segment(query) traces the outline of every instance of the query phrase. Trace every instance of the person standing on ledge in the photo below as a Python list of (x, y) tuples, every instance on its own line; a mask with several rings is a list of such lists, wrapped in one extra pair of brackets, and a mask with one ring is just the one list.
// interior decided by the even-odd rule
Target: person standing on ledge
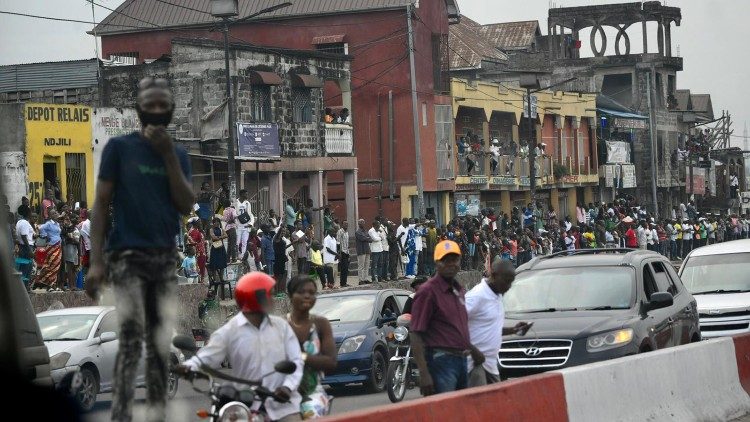
[[(175, 104), (166, 80), (147, 77), (139, 82), (136, 109), (142, 125), (141, 131), (110, 139), (102, 153), (91, 231), (91, 262), (85, 285), (87, 293), (95, 300), (104, 281), (111, 281), (116, 296), (120, 327), (119, 348), (115, 363), (112, 408), (112, 421), (131, 421), (136, 372), (145, 338), (146, 345), (147, 421), (164, 421), (165, 415), (170, 340), (172, 336), (175, 305), (169, 302), (175, 298), (177, 253), (175, 238), (180, 232), (180, 214), (187, 215), (195, 201), (188, 157), (184, 149), (175, 145), (166, 128), (171, 120)], [(110, 204), (114, 214), (114, 224), (105, 245), (105, 233)]]

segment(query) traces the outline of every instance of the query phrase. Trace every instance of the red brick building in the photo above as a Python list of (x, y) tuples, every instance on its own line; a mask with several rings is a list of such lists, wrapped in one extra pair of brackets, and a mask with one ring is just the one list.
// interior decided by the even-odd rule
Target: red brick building
[[(354, 149), (357, 158), (360, 218), (370, 219), (381, 212), (391, 220), (415, 214), (416, 174), (407, 25), (407, 0), (352, 0), (306, 1), (298, 0), (293, 5), (231, 27), (230, 42), (250, 44), (270, 49), (319, 50), (349, 55), (351, 60), (351, 84), (326, 82), (323, 88), (324, 107), (351, 109)], [(454, 151), (447, 42), (449, 25), (458, 19), (458, 8), (454, 0), (422, 0), (417, 3), (412, 17), (415, 45), (415, 67), (426, 208), (442, 221), (449, 213), (449, 192), (454, 188), (455, 168), (437, 163), (453, 163)], [(94, 32), (101, 37), (103, 59), (122, 58), (142, 63), (170, 55), (173, 38), (205, 38), (220, 41), (221, 33), (212, 29), (217, 20), (209, 14), (210, 0), (194, 0), (176, 3), (153, 0), (127, 0), (97, 26)], [(269, 0), (240, 0), (240, 18), (279, 2)], [(330, 204), (345, 209), (343, 187), (329, 179), (330, 188), (325, 194)], [(246, 178), (254, 180), (254, 164), (246, 163), (241, 166)], [(393, 105), (389, 111), (389, 96)], [(290, 197), (296, 192), (284, 192)]]

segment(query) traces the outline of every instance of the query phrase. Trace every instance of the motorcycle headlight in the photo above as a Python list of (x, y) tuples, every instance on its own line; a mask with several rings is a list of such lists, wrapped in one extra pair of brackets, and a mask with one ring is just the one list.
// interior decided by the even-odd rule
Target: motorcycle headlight
[(596, 352), (606, 350), (623, 346), (629, 343), (633, 338), (633, 329), (623, 329), (589, 337), (587, 340), (587, 351), (592, 352)]
[(225, 405), (220, 409), (219, 414), (219, 421), (234, 422), (251, 422), (251, 412), (248, 406), (240, 402), (230, 402)]
[(364, 335), (360, 335), (358, 336), (350, 337), (344, 340), (339, 349), (338, 354), (342, 354), (356, 352), (364, 342), (367, 336)]
[(400, 326), (395, 329), (393, 333), (396, 340), (400, 342), (401, 342), (407, 339), (408, 335), (408, 330), (406, 327)]
[(71, 357), (70, 353), (62, 352), (55, 355), (50, 358), (50, 370), (54, 370), (64, 368)]

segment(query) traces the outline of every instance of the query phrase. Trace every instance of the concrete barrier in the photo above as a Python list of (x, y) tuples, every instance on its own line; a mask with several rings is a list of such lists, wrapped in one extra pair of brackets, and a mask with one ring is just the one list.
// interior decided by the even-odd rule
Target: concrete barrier
[(730, 421), (750, 414), (750, 334), (731, 338), (722, 338), (548, 373), (505, 382), (494, 385), (434, 396), (375, 409), (369, 409), (328, 418), (332, 421), (403, 421), (407, 422), (464, 420), (469, 421), (543, 421), (547, 422), (568, 421)]

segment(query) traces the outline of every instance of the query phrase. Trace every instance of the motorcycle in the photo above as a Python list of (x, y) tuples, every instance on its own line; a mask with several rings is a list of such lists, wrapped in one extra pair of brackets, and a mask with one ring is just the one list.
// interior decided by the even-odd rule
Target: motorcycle
[(411, 353), (411, 347), (409, 341), (409, 332), (408, 328), (410, 320), (410, 315), (405, 314), (398, 317), (395, 323), (396, 327), (393, 332), (394, 340), (397, 343), (395, 356), (391, 357), (389, 362), (386, 380), (386, 388), (389, 399), (394, 403), (402, 401), (405, 395), (407, 389), (411, 389), (418, 385), (419, 375), (419, 371)]
[[(262, 386), (260, 381), (254, 381), (246, 380), (225, 374), (205, 365), (201, 365), (198, 370), (179, 375), (191, 383), (193, 390), (210, 397), (212, 402), (210, 410), (201, 409), (196, 414), (201, 418), (208, 418), (212, 422), (235, 421), (264, 422), (270, 421), (262, 404), (258, 410), (252, 410), (254, 403), (259, 401), (263, 403), (268, 398), (272, 398), (277, 401), (284, 402), (284, 400), (275, 395), (275, 393)], [(179, 335), (174, 337), (173, 342), (174, 346), (184, 351), (194, 353), (198, 350), (191, 336)], [(292, 374), (296, 369), (296, 363), (289, 361), (281, 361), (274, 366), (275, 372), (264, 375), (262, 379), (276, 372), (284, 374)], [(208, 390), (202, 390), (194, 385), (195, 379), (202, 379), (207, 380), (210, 386)], [(218, 380), (229, 381), (223, 384), (215, 381)]]

